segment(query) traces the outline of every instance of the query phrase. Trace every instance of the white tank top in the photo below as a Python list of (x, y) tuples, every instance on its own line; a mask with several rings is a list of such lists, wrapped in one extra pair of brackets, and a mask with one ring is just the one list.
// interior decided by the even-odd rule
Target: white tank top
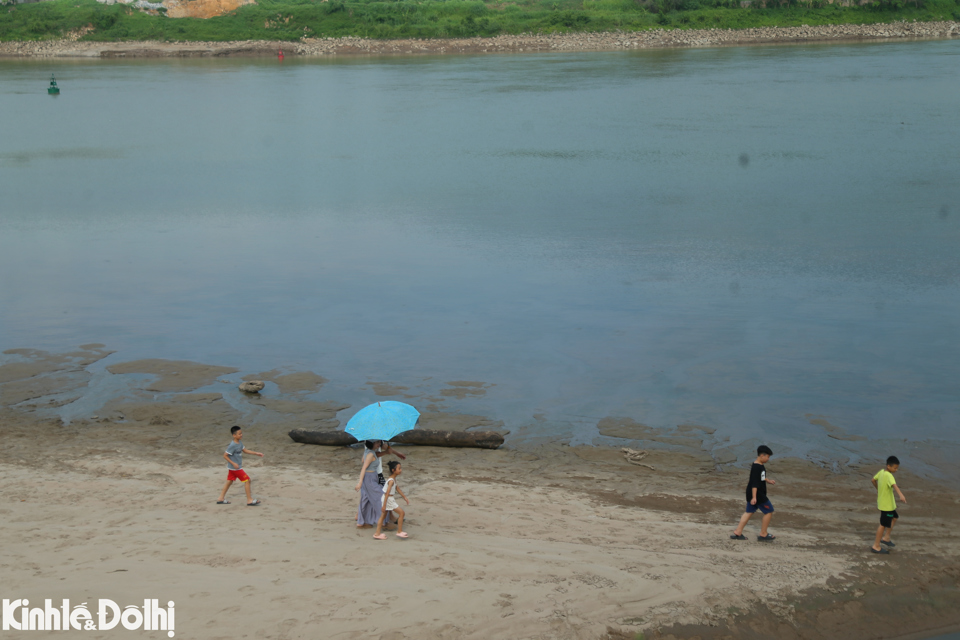
[(394, 484), (394, 496), (396, 493), (396, 479), (392, 478), (388, 478), (384, 484), (383, 488), (382, 490), (384, 494), (386, 494), (390, 485), (391, 482), (395, 483)]

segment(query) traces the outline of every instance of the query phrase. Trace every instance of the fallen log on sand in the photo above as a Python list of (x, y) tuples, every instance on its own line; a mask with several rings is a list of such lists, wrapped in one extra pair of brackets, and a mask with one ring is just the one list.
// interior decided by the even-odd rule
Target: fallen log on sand
[[(428, 446), (496, 449), (504, 443), (504, 437), (500, 433), (492, 431), (446, 431), (423, 429), (415, 429), (400, 434), (391, 439), (392, 443)], [(310, 431), (302, 429), (295, 429), (289, 432), (289, 436), (296, 442), (329, 446), (348, 446), (358, 442), (351, 434), (342, 431)]]

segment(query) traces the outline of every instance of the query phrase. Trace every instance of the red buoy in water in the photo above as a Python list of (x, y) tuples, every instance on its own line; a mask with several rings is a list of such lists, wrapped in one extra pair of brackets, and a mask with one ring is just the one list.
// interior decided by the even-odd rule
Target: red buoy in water
[(278, 58), (279, 60), (283, 60), (284, 59), (284, 55), (282, 49), (279, 49), (278, 52)]

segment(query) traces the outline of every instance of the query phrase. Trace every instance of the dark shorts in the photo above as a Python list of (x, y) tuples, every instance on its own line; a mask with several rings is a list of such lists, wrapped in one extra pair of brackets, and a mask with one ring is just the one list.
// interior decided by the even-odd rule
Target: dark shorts
[(900, 517), (895, 510), (891, 512), (887, 511), (880, 511), (880, 523), (883, 527), (887, 528), (892, 527), (892, 522)]
[(766, 515), (774, 512), (774, 508), (772, 504), (769, 499), (764, 502), (756, 505), (751, 505), (750, 502), (747, 502), (746, 507), (746, 512), (751, 514), (757, 512), (755, 511), (760, 510), (762, 514)]
[(228, 470), (228, 481), (233, 481), (238, 480), (242, 482), (247, 482), (250, 480), (248, 476), (243, 469), (239, 469), (235, 470)]

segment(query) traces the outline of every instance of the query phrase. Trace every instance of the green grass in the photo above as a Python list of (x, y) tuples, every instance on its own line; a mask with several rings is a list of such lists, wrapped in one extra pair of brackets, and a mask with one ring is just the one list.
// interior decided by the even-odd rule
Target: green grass
[(54, 0), (26, 5), (0, 4), (0, 41), (51, 39), (81, 28), (94, 28), (81, 39), (96, 41), (148, 40), (183, 41), (277, 40), (293, 41), (303, 37), (330, 37), (353, 36), (378, 39), (490, 36), (502, 34), (637, 31), (659, 28), (737, 28), (837, 24), (863, 24), (900, 21), (960, 20), (960, 0), (884, 0), (862, 7), (843, 7), (820, 0), (770, 0), (767, 7), (741, 8), (739, 0), (522, 0), (484, 3), (478, 0), (327, 0), (261, 0), (255, 5), (245, 6), (228, 15), (205, 20), (152, 15), (121, 5), (104, 6), (93, 0)]

